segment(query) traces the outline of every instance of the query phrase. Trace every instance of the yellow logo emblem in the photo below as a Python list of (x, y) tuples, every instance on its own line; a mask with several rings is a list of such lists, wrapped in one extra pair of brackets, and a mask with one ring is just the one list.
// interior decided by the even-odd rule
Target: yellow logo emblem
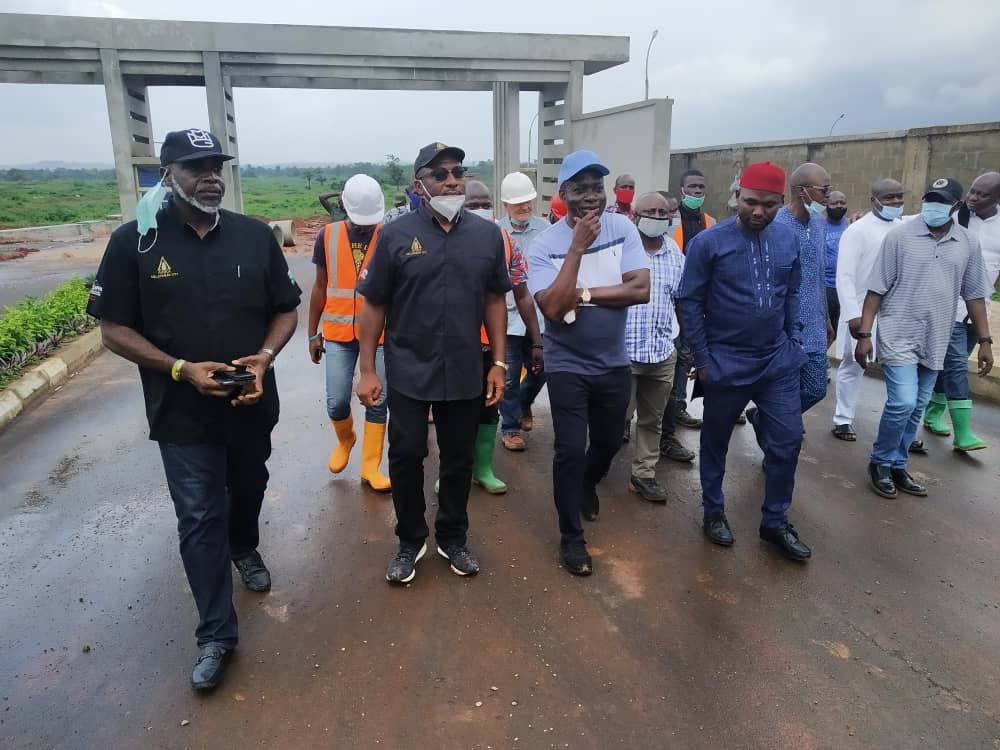
[(172, 267), (162, 255), (159, 262), (157, 265), (156, 272), (151, 275), (151, 278), (158, 279), (168, 278), (177, 276), (178, 274), (172, 271)]
[(414, 237), (412, 241), (411, 245), (409, 249), (405, 254), (407, 256), (415, 256), (424, 254), (425, 252), (418, 238)]

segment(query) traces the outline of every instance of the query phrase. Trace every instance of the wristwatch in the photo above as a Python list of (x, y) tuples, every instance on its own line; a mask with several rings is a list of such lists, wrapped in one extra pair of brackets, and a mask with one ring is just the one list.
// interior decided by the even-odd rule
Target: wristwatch
[(506, 362), (498, 360), (494, 360), (492, 364), (502, 368), (506, 371), (504, 372), (509, 371), (509, 366)]
[(868, 339), (872, 337), (871, 332), (859, 332), (854, 332), (854, 337), (861, 339)]
[(589, 288), (583, 287), (581, 291), (581, 302), (584, 304), (590, 304), (592, 296)]
[(977, 343), (980, 344), (986, 344), (993, 345), (993, 340), (991, 336), (985, 337), (979, 337)]

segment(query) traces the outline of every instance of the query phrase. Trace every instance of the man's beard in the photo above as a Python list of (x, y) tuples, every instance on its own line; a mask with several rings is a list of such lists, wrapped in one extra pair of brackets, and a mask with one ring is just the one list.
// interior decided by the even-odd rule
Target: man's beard
[(220, 206), (209, 206), (200, 202), (192, 196), (189, 196), (175, 181), (172, 185), (173, 193), (178, 197), (196, 209), (204, 213), (212, 215), (216, 214), (220, 211)]

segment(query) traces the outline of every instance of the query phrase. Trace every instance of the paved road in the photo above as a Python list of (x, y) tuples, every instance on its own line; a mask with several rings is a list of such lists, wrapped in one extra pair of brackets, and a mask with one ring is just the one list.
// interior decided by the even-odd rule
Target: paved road
[[(414, 584), (402, 589), (385, 585), (382, 571), (394, 547), (390, 502), (358, 488), (358, 450), (346, 475), (333, 478), (325, 468), (332, 435), (324, 415), (321, 371), (307, 362), (302, 329), (277, 365), (284, 403), (262, 520), (265, 555), (276, 579), (271, 594), (236, 593), (243, 641), (224, 684), (210, 697), (194, 696), (186, 685), (193, 656), (194, 611), (176, 548), (173, 515), (155, 446), (147, 440), (135, 368), (107, 353), (0, 436), (0, 744), (6, 748), (399, 748), (428, 745), (444, 748), (1000, 748), (1000, 589), (996, 568), (1000, 555), (996, 450), (1000, 448), (1000, 410), (981, 407), (976, 424), (994, 449), (972, 458), (955, 456), (935, 437), (931, 457), (914, 459), (916, 474), (932, 486), (932, 498), (883, 501), (864, 488), (867, 443), (843, 444), (828, 436), (829, 402), (809, 413), (793, 518), (816, 555), (805, 567), (783, 561), (755, 538), (762, 476), (749, 428), (736, 428), (727, 485), (737, 545), (727, 550), (711, 546), (700, 535), (696, 468), (665, 466), (659, 472), (673, 493), (667, 506), (646, 505), (626, 490), (627, 463), (620, 457), (601, 489), (603, 514), (588, 530), (597, 572), (590, 579), (573, 579), (559, 568), (550, 486), (550, 424), (545, 406), (526, 454), (500, 453), (497, 471), (512, 487), (504, 498), (472, 491), (472, 540), (484, 568), (476, 579), (458, 579), (436, 555), (421, 561)], [(877, 418), (881, 383), (866, 382), (858, 432), (869, 440)]]
[(15, 303), (26, 295), (41, 296), (72, 276), (85, 277), (96, 272), (108, 238), (101, 237), (89, 243), (20, 243), (9, 245), (0, 245), (0, 250), (22, 247), (34, 248), (38, 251), (19, 259), (0, 262), (0, 310)]

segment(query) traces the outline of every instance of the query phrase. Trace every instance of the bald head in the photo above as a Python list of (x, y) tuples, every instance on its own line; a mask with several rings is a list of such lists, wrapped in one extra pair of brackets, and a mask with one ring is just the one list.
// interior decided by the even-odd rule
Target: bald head
[(830, 191), (830, 177), (827, 171), (821, 166), (814, 163), (808, 162), (801, 165), (794, 170), (789, 178), (790, 193), (791, 197), (790, 209), (801, 218), (807, 216), (806, 207), (813, 211), (812, 204), (816, 204), (822, 212), (822, 207), (827, 205)]
[(897, 212), (883, 213), (883, 208), (898, 209), (904, 205), (904, 198), (905, 192), (903, 186), (899, 181), (889, 178), (880, 178), (871, 184), (871, 202), (872, 210), (880, 216), (889, 220), (893, 218), (892, 214)]
[(648, 192), (639, 197), (635, 202), (633, 210), (638, 215), (653, 216), (657, 218), (662, 218), (667, 216), (670, 212), (670, 208), (668, 200), (660, 192)]
[(466, 183), (465, 196), (466, 194), (465, 207), (471, 210), (476, 209), (492, 209), (492, 197), (489, 189), (483, 182), (476, 180), (468, 180)]
[(808, 162), (802, 164), (793, 171), (789, 179), (790, 187), (818, 186), (829, 185), (830, 180), (829, 173), (821, 166), (815, 163)]
[(966, 198), (966, 203), (971, 211), (975, 212), (980, 218), (986, 219), (996, 214), (1000, 200), (1000, 173), (991, 171), (981, 175), (974, 180)]
[(883, 196), (887, 193), (903, 192), (903, 187), (901, 183), (894, 179), (890, 178), (881, 178), (872, 183), (871, 188), (871, 195), (881, 200)]
[(635, 189), (635, 180), (630, 174), (622, 174), (615, 179), (615, 188), (626, 188)]

